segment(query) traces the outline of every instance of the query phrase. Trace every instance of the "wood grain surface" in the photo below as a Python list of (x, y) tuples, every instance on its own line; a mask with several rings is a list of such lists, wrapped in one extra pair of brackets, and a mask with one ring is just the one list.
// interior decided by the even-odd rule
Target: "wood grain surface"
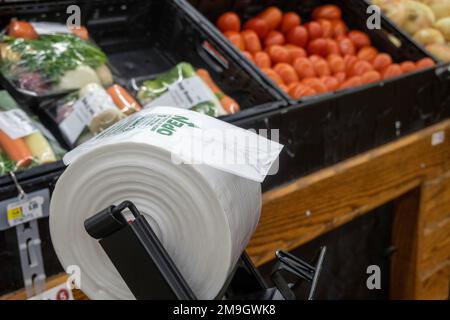
[[(390, 293), (392, 299), (448, 299), (450, 272), (450, 121), (445, 121), (439, 124), (333, 166), (320, 171), (263, 194), (263, 206), (260, 223), (247, 249), (254, 262), (259, 265), (274, 259), (274, 252), (279, 249), (291, 250), (388, 202), (395, 201), (395, 214), (393, 230), (393, 242), (397, 249), (392, 259)], [(24, 297), (23, 291), (3, 297), (11, 299), (19, 299)], [(445, 140), (439, 144), (432, 143), (438, 134), (445, 134)], [(79, 299), (85, 299), (84, 295), (78, 291), (74, 295)]]

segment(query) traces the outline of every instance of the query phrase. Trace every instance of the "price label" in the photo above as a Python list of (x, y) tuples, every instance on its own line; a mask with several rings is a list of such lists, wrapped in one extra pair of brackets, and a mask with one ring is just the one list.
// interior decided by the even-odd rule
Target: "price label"
[(29, 135), (37, 131), (37, 130), (32, 121), (24, 111), (20, 109), (14, 109), (4, 112), (0, 112), (0, 129), (4, 131), (11, 139), (16, 139), (24, 137)]
[(67, 287), (66, 283), (65, 283), (58, 286), (48, 290), (38, 295), (28, 299), (29, 300), (74, 300), (73, 294), (71, 290)]
[(36, 196), (34, 197), (13, 203), (12, 203), (7, 206), (7, 218), (9, 226), (15, 226), (35, 219), (39, 218), (43, 216), (43, 209), (44, 197), (40, 196)]

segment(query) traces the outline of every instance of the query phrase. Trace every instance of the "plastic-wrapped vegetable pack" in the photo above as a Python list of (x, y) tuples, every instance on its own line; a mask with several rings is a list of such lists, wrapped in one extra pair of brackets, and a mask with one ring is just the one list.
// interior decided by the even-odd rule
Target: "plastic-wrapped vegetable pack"
[[(6, 33), (0, 40), (0, 72), (19, 89), (33, 95), (51, 94), (74, 89), (78, 89), (89, 83), (96, 83), (107, 87), (113, 83), (113, 76), (107, 65), (107, 58), (103, 51), (94, 44), (71, 32), (62, 33), (64, 26), (58, 28), (51, 24), (49, 29), (48, 25), (36, 27), (42, 33), (37, 35), (34, 28), (27, 31), (15, 32), (13, 27), (18, 21), (12, 21)], [(27, 24), (25, 21), (20, 24)]]
[(30, 118), (16, 103), (13, 99), (6, 91), (2, 90), (0, 93), (0, 175), (10, 172), (38, 165), (54, 162), (60, 159), (65, 152), (59, 145), (51, 134), (38, 122)]
[(211, 116), (216, 117), (235, 113), (240, 111), (239, 104), (232, 98), (226, 95), (214, 82), (207, 70), (203, 69), (196, 69), (190, 64), (183, 61), (167, 72), (159, 75), (150, 80), (145, 80), (139, 86), (133, 79), (133, 86), (137, 93), (137, 97), (145, 108), (150, 108), (163, 105), (189, 109)]
[(75, 146), (89, 139), (127, 116), (142, 109), (139, 103), (123, 88), (116, 84), (106, 90), (96, 83), (92, 83), (85, 86), (76, 92), (70, 94), (58, 100), (53, 104), (48, 107), (48, 114), (52, 117), (54, 122), (57, 124), (62, 135), (70, 146)]

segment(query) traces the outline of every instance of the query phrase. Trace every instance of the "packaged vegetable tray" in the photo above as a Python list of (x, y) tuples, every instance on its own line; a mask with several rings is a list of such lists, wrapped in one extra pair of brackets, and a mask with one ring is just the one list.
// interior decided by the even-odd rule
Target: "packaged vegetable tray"
[(131, 84), (132, 88), (137, 92), (137, 96), (139, 100), (145, 108), (150, 108), (158, 106), (171, 106), (189, 109), (214, 117), (217, 117), (232, 114), (240, 111), (239, 104), (232, 98), (228, 96), (215, 84), (208, 71), (204, 69), (195, 69), (190, 63), (182, 62), (177, 65), (167, 72), (158, 75), (147, 80), (142, 80), (132, 79)]
[(12, 97), (6, 91), (0, 90), (0, 176), (7, 173), (30, 168), (36, 166), (55, 162), (59, 160), (65, 152), (59, 145), (51, 134), (36, 120), (29, 117), (27, 113), (20, 108)]
[(24, 21), (12, 20), (0, 38), (0, 72), (5, 84), (25, 95), (43, 97), (50, 95), (54, 95), (80, 88), (89, 83), (96, 83), (103, 86), (110, 86), (113, 82), (113, 76), (107, 64), (107, 57), (104, 52), (88, 39), (88, 35), (86, 29), (82, 27), (72, 30), (61, 24), (44, 22), (32, 24)]
[(59, 132), (68, 146), (73, 147), (87, 140), (129, 115), (141, 110), (141, 106), (124, 88), (119, 85), (115, 84), (105, 90), (103, 87), (96, 83), (90, 83), (75, 92), (69, 94), (55, 101), (51, 101), (43, 107), (46, 116), (50, 119), (50, 123), (55, 124)]

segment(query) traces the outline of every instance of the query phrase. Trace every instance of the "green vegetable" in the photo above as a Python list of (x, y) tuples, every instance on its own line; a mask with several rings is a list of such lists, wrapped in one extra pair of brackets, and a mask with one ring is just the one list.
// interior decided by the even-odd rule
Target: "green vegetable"
[(190, 109), (191, 110), (208, 115), (208, 116), (217, 117), (218, 115), (218, 111), (214, 103), (210, 102), (205, 102), (198, 104)]
[(11, 172), (15, 170), (16, 166), (15, 162), (9, 159), (5, 153), (1, 150), (0, 151), (0, 175), (3, 175), (7, 173)]
[(3, 41), (8, 44), (13, 51), (21, 54), (21, 61), (13, 63), (4, 63), (2, 66), (2, 71), (14, 72), (17, 68), (22, 71), (31, 72), (37, 72), (49, 80), (54, 82), (58, 82), (61, 76), (68, 71), (72, 70), (82, 64), (86, 65), (94, 69), (106, 63), (107, 57), (99, 48), (88, 42), (83, 40), (76, 36), (71, 34), (53, 34), (51, 35), (41, 35), (37, 40), (29, 40), (4, 36)]
[(184, 79), (196, 76), (195, 68), (190, 64), (185, 62), (181, 62), (173, 68), (166, 72), (157, 76), (155, 79), (149, 80), (144, 81), (137, 95), (139, 100), (144, 104), (149, 102), (162, 95), (167, 92), (169, 86)]
[(18, 108), (18, 106), (16, 102), (6, 90), (0, 90), (0, 111), (6, 111)]

